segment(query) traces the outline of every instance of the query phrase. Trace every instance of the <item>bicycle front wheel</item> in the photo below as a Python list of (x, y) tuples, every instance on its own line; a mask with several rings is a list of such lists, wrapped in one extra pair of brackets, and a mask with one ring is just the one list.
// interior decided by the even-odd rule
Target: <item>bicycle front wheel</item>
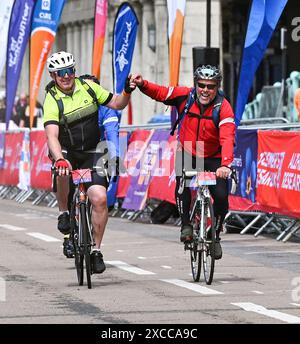
[(214, 219), (214, 215), (212, 203), (209, 198), (204, 206), (204, 222), (203, 220), (204, 232), (205, 238), (203, 246), (203, 268), (204, 276), (206, 284), (210, 285), (212, 282), (214, 273), (215, 261), (215, 251), (216, 233)]
[(91, 289), (92, 288), (91, 281), (91, 255), (90, 257), (91, 250), (91, 246), (89, 232), (88, 222), (86, 210), (86, 205), (81, 203), (80, 208), (80, 222), (82, 230), (83, 247), (83, 251), (85, 264), (86, 273), (87, 281), (88, 288)]
[(84, 256), (80, 248), (79, 241), (79, 236), (78, 219), (76, 219), (76, 202), (75, 197), (74, 195), (74, 199), (71, 204), (70, 211), (70, 216), (71, 234), (74, 248), (75, 266), (77, 274), (78, 283), (80, 286), (83, 285), (84, 275), (84, 268), (83, 266)]
[(198, 241), (194, 240), (193, 241), (190, 245), (191, 245), (190, 250), (191, 265), (192, 275), (195, 282), (198, 282), (200, 278), (201, 271), (201, 267), (202, 253), (201, 249), (200, 249)]
[(200, 210), (198, 204), (195, 204), (194, 213), (191, 219), (191, 221), (193, 228), (193, 240), (191, 244), (190, 245), (190, 251), (191, 265), (192, 275), (195, 282), (198, 282), (200, 278), (201, 271), (202, 251), (200, 245), (202, 245), (198, 242), (199, 230), (199, 226), (200, 216), (201, 218)]

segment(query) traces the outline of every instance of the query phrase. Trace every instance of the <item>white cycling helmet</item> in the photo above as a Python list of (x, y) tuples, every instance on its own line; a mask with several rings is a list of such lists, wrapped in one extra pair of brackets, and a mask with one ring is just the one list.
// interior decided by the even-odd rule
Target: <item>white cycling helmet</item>
[(75, 62), (74, 58), (72, 54), (64, 51), (59, 51), (61, 52), (53, 53), (47, 60), (47, 68), (49, 72), (53, 72), (66, 68), (75, 66)]
[(203, 65), (199, 67), (196, 70), (194, 74), (194, 78), (195, 82), (201, 79), (204, 80), (215, 80), (219, 82), (222, 80), (222, 76), (221, 72), (217, 67), (209, 65)]

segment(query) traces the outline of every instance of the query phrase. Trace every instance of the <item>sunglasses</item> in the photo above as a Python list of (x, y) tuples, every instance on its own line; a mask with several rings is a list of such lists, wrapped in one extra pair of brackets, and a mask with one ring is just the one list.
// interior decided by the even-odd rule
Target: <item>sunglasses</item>
[(56, 71), (57, 76), (62, 77), (66, 76), (65, 75), (65, 74), (70, 75), (76, 74), (75, 73), (75, 68), (73, 67), (68, 67), (70, 68), (66, 68)]
[(202, 89), (205, 89), (207, 87), (208, 90), (214, 90), (217, 86), (217, 84), (210, 84), (198, 83), (198, 87)]

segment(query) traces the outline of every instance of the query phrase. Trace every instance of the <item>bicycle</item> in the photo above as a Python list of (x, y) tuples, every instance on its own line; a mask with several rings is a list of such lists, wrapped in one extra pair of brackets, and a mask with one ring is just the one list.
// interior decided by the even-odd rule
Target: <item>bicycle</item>
[[(79, 169), (71, 171), (72, 180), (75, 188), (70, 208), (70, 218), (71, 234), (70, 236), (73, 242), (74, 248), (75, 265), (77, 273), (78, 284), (83, 286), (84, 278), (84, 267), (86, 272), (87, 285), (90, 290), (92, 287), (91, 280), (91, 276), (93, 273), (93, 268), (91, 262), (91, 251), (95, 244), (93, 237), (93, 231), (91, 219), (92, 207), (88, 198), (85, 184), (92, 181), (92, 173), (96, 173), (98, 169), (95, 168), (91, 169)], [(103, 169), (107, 180), (109, 179), (106, 168)]]
[[(194, 171), (184, 171), (179, 192), (182, 192), (185, 185), (186, 178), (194, 178), (191, 183), (193, 183), (197, 190), (196, 198), (191, 211), (190, 220), (193, 227), (193, 240), (184, 244), (184, 249), (190, 251), (192, 275), (195, 282), (199, 281), (201, 273), (201, 264), (203, 268), (204, 279), (207, 285), (211, 284), (213, 280), (215, 261), (215, 253), (216, 235), (215, 220), (211, 196), (209, 189), (209, 185), (216, 185), (216, 176), (215, 172), (208, 172), (204, 171), (200, 172)], [(231, 177), (234, 183), (232, 186), (233, 189), (237, 183), (235, 170), (232, 170)]]

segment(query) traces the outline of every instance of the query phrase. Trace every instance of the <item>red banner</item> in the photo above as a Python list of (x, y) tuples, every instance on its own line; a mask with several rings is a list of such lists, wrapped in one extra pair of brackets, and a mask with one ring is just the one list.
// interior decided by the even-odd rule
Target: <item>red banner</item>
[(258, 147), (257, 170), (257, 203), (264, 206), (271, 207), (273, 211), (281, 214), (294, 215), (300, 215), (300, 132), (269, 131), (267, 132), (258, 132)]
[(175, 167), (175, 159), (177, 144), (177, 140), (175, 135), (169, 137), (166, 147), (163, 147), (162, 158), (159, 164), (159, 171), (155, 171), (153, 179), (151, 180), (148, 192), (148, 197), (167, 201), (171, 203), (176, 204), (175, 195), (176, 179), (174, 165)]
[(134, 175), (137, 164), (140, 160), (144, 151), (147, 146), (150, 139), (154, 131), (146, 130), (135, 130), (131, 135), (129, 141), (126, 154), (124, 160), (124, 166), (126, 167), (127, 173), (120, 176), (118, 184), (117, 193), (117, 198), (123, 198), (126, 196), (128, 188), (130, 184), (131, 180), (131, 175)]
[(6, 133), (5, 138), (5, 143), (4, 164), (4, 168), (0, 170), (0, 185), (6, 185), (17, 186), (19, 181), (19, 166), (21, 155), (21, 151), (24, 133)]
[(31, 174), (31, 187), (35, 189), (51, 190), (51, 162), (48, 156), (48, 149), (46, 140), (46, 136), (44, 131), (34, 131), (30, 133), (30, 142)]

